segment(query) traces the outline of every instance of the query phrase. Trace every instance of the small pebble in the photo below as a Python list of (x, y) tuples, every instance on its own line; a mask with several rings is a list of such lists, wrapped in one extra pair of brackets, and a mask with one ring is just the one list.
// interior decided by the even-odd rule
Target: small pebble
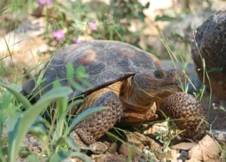
[(106, 152), (108, 150), (108, 146), (105, 144), (101, 142), (97, 142), (92, 144), (89, 146), (90, 151), (91, 151), (96, 154), (100, 154)]

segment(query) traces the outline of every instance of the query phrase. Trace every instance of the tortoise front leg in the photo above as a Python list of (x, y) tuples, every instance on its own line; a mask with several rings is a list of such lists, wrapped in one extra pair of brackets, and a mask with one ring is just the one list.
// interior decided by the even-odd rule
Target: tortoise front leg
[(186, 138), (191, 138), (195, 140), (198, 139), (202, 138), (205, 134), (208, 127), (208, 124), (207, 124), (204, 110), (202, 106), (192, 95), (182, 92), (178, 92), (169, 96), (161, 103), (160, 107), (163, 112), (170, 117), (175, 120), (175, 122), (178, 128), (185, 131), (181, 134), (181, 135)]
[[(87, 144), (91, 144), (93, 143), (102, 136), (110, 129), (114, 126), (116, 122), (117, 122), (121, 119), (123, 112), (123, 108), (121, 103), (118, 97), (118, 95), (113, 92), (109, 91), (110, 92), (103, 93), (99, 98), (92, 100), (92, 99), (90, 100), (94, 103), (88, 103), (89, 107), (97, 107), (102, 106), (107, 107), (107, 110), (95, 113), (77, 125), (74, 131), (80, 137), (83, 142)], [(95, 97), (95, 96), (96, 95), (92, 96)]]

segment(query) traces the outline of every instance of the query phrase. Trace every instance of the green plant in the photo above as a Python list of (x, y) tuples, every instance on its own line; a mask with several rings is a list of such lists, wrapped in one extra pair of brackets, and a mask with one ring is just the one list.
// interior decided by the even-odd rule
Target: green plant
[[(55, 88), (50, 91), (41, 97), (39, 101), (35, 104), (31, 105), (29, 101), (23, 96), (14, 88), (1, 83), (1, 86), (7, 89), (16, 99), (20, 104), (16, 104), (18, 113), (14, 112), (17, 116), (12, 128), (9, 133), (8, 143), (8, 160), (11, 162), (15, 162), (26, 134), (30, 131), (43, 139), (47, 137), (47, 141), (48, 145), (43, 150), (46, 151), (47, 157), (50, 161), (55, 161), (57, 157), (57, 159), (63, 159), (69, 156), (75, 156), (84, 159), (90, 159), (83, 154), (81, 154), (77, 145), (73, 144), (74, 142), (70, 140), (69, 134), (78, 123), (85, 118), (93, 113), (104, 110), (104, 107), (100, 107), (88, 109), (80, 114), (69, 122), (67, 117), (68, 115), (68, 111), (70, 111), (67, 98), (68, 94), (71, 92), (69, 88), (61, 87)], [(54, 120), (50, 123), (41, 117), (40, 114), (47, 109), (47, 108), (54, 100), (57, 103), (53, 105), (55, 110), (53, 115)], [(7, 115), (1, 115), (0, 121), (1, 129), (1, 134), (3, 129)], [(5, 100), (0, 106), (6, 106), (11, 103), (11, 100)], [(19, 111), (19, 107), (22, 105), (26, 110), (23, 112)], [(41, 124), (37, 124), (35, 127), (38, 118), (41, 118)], [(73, 147), (74, 152), (70, 151), (69, 147)], [(3, 154), (3, 149), (4, 148), (0, 149), (0, 153)], [(7, 159), (7, 157), (2, 156), (2, 162), (4, 157)], [(47, 129), (43, 129), (42, 124)], [(11, 110), (16, 109), (13, 106)], [(9, 96), (9, 93), (4, 94)], [(12, 99), (12, 97), (8, 99)]]
[[(0, 82), (1, 92), (2, 92), (0, 106), (3, 109), (0, 113), (0, 136), (3, 136), (2, 144), (0, 148), (1, 160), (6, 161), (14, 162), (21, 152), (22, 144), (26, 137), (26, 134), (29, 133), (37, 137), (42, 143), (43, 148), (42, 152), (49, 161), (60, 161), (68, 157), (78, 157), (86, 161), (90, 161), (89, 157), (81, 153), (79, 148), (69, 135), (77, 124), (93, 113), (104, 110), (104, 107), (98, 107), (87, 110), (75, 116), (76, 117), (70, 115), (70, 111), (76, 108), (76, 104), (81, 101), (77, 100), (69, 103), (68, 97), (72, 90), (66, 87), (61, 87), (60, 82), (54, 82), (54, 87), (52, 90), (41, 96), (37, 103), (33, 105), (19, 91), (18, 87)], [(67, 70), (67, 74), (66, 76), (71, 82), (75, 89), (81, 89), (82, 87), (77, 83), (72, 80), (76, 75), (78, 80), (85, 83), (84, 85), (89, 85), (84, 81), (87, 76), (85, 73), (84, 68), (81, 67), (75, 70), (68, 63)], [(31, 160), (37, 161), (37, 156), (33, 153), (26, 153), (24, 156)], [(51, 114), (51, 120), (46, 120), (42, 114), (49, 110), (53, 110)], [(10, 128), (6, 127), (8, 120), (11, 124)], [(37, 82), (41, 83), (42, 72)], [(3, 135), (3, 131), (9, 134), (9, 136)], [(16, 119), (12, 121), (12, 117)]]

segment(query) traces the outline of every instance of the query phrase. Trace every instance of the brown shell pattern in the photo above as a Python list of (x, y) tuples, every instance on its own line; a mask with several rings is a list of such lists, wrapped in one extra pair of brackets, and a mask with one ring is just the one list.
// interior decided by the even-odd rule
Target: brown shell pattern
[[(93, 41), (82, 42), (76, 45), (71, 45), (64, 48), (58, 51), (53, 57), (46, 67), (44, 75), (44, 79), (45, 81), (42, 85), (42, 87), (46, 87), (44, 92), (52, 88), (52, 84), (55, 80), (59, 80), (62, 85), (67, 86), (73, 89), (73, 93), (71, 97), (74, 97), (83, 93), (90, 92), (108, 85), (116, 81), (121, 80), (125, 78), (138, 72), (151, 72), (159, 68), (156, 58), (152, 55), (146, 52), (128, 44), (120, 42), (114, 41), (95, 40)], [(81, 86), (78, 90), (75, 87), (71, 86), (67, 78), (67, 64), (72, 64), (73, 66), (74, 72), (82, 66), (85, 70), (88, 75), (86, 79), (82, 81), (74, 75), (73, 81), (79, 84)]]

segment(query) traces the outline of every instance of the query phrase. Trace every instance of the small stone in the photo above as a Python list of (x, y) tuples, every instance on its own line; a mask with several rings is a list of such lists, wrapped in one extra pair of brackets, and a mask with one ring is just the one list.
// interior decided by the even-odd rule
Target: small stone
[(62, 161), (64, 162), (84, 162), (78, 158), (74, 157), (75, 158), (67, 158)]
[(31, 151), (38, 154), (42, 152), (42, 146), (40, 141), (38, 141), (38, 139), (34, 136), (30, 134), (27, 134), (24, 141), (25, 146)]
[(184, 161), (189, 159), (189, 156), (188, 151), (182, 150), (181, 149), (179, 157), (176, 159)]
[(98, 142), (91, 144), (89, 147), (89, 148), (92, 152), (96, 154), (100, 154), (106, 152), (108, 150), (108, 146), (102, 142)]
[(122, 156), (124, 155), (115, 154), (111, 154), (107, 153), (108, 154), (93, 155), (92, 156), (92, 160), (96, 162), (124, 162), (126, 161), (126, 157)]

